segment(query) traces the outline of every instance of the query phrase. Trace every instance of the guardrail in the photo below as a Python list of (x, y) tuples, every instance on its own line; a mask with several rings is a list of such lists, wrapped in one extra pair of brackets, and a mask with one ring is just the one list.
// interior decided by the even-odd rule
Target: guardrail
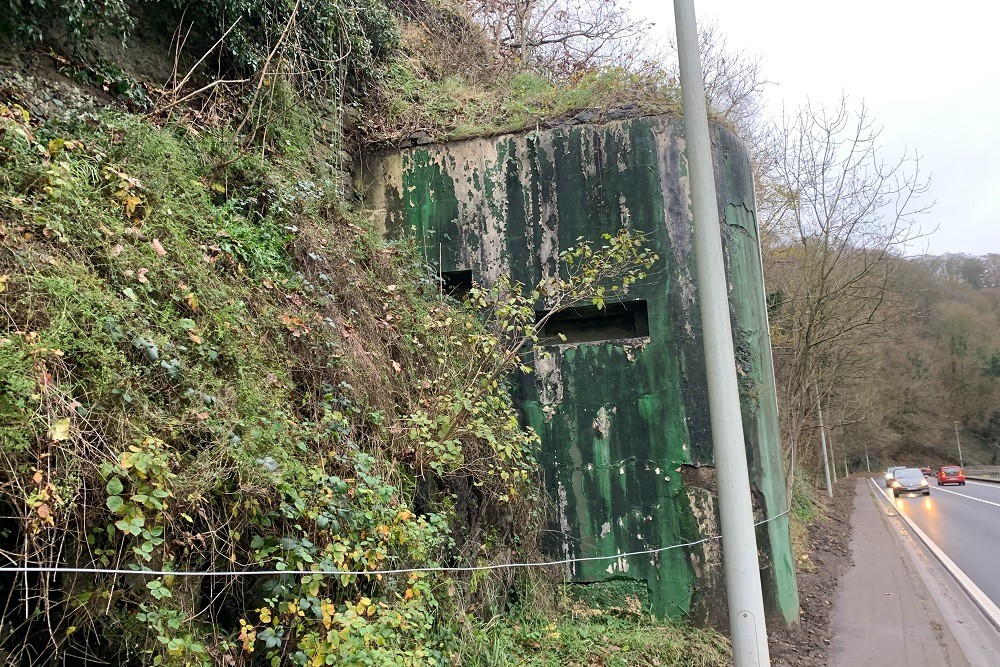
[(979, 479), (993, 481), (1000, 481), (1000, 466), (966, 466), (964, 470), (967, 478)]

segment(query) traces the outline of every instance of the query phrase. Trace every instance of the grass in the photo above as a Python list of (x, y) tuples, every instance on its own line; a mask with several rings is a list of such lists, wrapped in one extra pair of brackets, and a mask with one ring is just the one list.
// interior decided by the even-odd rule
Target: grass
[(394, 92), (386, 104), (384, 116), (374, 120), (367, 130), (375, 141), (394, 143), (416, 130), (427, 132), (434, 140), (447, 141), (524, 131), (557, 118), (568, 117), (583, 110), (605, 111), (616, 106), (636, 105), (642, 114), (680, 112), (679, 88), (664, 75), (656, 73), (642, 75), (615, 69), (588, 72), (570, 81), (558, 83), (531, 72), (504, 73), (487, 84), (472, 81), (457, 73), (437, 79), (420, 73), (420, 69), (413, 62), (399, 62), (390, 70), (388, 89)]
[(725, 638), (715, 631), (676, 624), (658, 622), (650, 618), (609, 616), (594, 609), (575, 614), (550, 618), (540, 615), (520, 615), (500, 623), (489, 624), (475, 632), (463, 650), (462, 667), (591, 667), (597, 665), (604, 667), (722, 667), (730, 663), (730, 649)]

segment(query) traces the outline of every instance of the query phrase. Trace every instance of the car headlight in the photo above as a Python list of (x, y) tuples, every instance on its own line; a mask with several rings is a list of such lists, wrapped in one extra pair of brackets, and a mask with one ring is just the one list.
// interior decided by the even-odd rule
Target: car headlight
[(892, 486), (900, 486), (900, 484), (897, 480), (893, 480), (891, 483)]
[(927, 486), (928, 484), (927, 480), (926, 479), (922, 479), (921, 482), (921, 486)]

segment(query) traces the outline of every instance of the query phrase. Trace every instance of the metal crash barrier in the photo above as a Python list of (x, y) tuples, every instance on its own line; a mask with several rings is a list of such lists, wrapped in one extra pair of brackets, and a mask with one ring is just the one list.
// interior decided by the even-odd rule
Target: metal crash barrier
[(967, 466), (964, 468), (966, 479), (974, 479), (988, 481), (1000, 482), (1000, 466)]

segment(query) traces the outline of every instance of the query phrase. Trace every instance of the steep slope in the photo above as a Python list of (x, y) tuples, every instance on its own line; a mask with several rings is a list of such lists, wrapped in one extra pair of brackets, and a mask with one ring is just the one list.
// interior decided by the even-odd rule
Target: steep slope
[[(61, 571), (0, 572), (6, 634), (0, 635), (1, 656), (10, 664), (235, 665), (266, 664), (593, 664), (723, 664), (726, 642), (712, 632), (652, 624), (640, 608), (603, 613), (576, 606), (589, 620), (576, 624), (547, 569), (520, 576), (504, 567), (476, 572), (420, 572), (419, 568), (486, 566), (538, 560), (538, 528), (547, 508), (537, 495), (534, 433), (522, 428), (503, 381), (488, 383), (475, 402), (458, 404), (492, 335), (478, 318), (445, 296), (409, 243), (386, 243), (353, 212), (342, 172), (348, 148), (372, 131), (372, 108), (385, 110), (385, 67), (400, 65), (394, 54), (366, 46), (358, 73), (329, 82), (353, 88), (353, 97), (321, 105), (319, 84), (308, 85), (292, 70), (253, 69), (253, 40), (210, 61), (229, 64), (246, 79), (185, 98), (193, 86), (162, 91), (135, 76), (136, 62), (81, 60), (68, 48), (42, 67), (32, 55), (0, 70), (0, 496), (4, 509), (0, 547), (6, 562)], [(371, 34), (387, 36), (385, 7), (364, 1), (341, 6)], [(523, 610), (499, 627), (481, 621), (514, 608)], [(132, 17), (120, 24), (146, 35), (158, 28)], [(201, 47), (224, 30), (204, 22)], [(212, 3), (200, 3), (199, 21), (210, 21)], [(26, 25), (51, 26), (54, 15), (36, 17)], [(167, 44), (172, 26), (152, 41)], [(81, 14), (81, 31), (97, 24)]]

